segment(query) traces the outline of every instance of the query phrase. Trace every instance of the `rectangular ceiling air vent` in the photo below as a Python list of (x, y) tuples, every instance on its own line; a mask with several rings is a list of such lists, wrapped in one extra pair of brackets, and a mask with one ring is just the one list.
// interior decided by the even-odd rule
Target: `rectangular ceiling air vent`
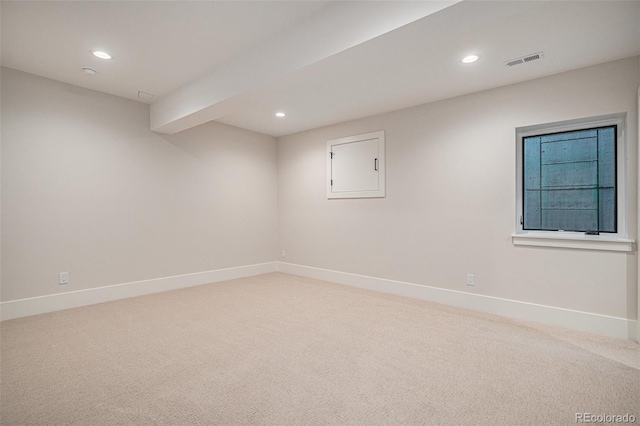
[(154, 95), (142, 91), (138, 91), (138, 99), (142, 101), (142, 102), (149, 103), (153, 100)]
[(544, 58), (544, 56), (543, 52), (538, 52), (532, 54), (512, 59), (509, 60), (504, 62), (505, 66), (509, 67), (529, 62), (537, 60)]

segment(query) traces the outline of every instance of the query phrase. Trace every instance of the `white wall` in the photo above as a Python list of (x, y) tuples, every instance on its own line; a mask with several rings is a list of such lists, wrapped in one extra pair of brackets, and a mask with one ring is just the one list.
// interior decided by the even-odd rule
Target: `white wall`
[[(216, 123), (209, 123), (172, 136), (161, 136), (149, 131), (149, 105), (2, 68), (2, 166), (2, 253), (1, 300), (6, 301), (156, 278), (273, 261), (277, 252), (277, 183), (276, 140), (271, 137)], [(58, 272), (70, 272), (70, 285), (58, 286)]]
[[(639, 148), (638, 151), (638, 163), (640, 166), (640, 84), (638, 90), (637, 106), (638, 118), (638, 130), (637, 139)], [(640, 274), (636, 274), (638, 275), (638, 280), (637, 305), (638, 319), (640, 319)], [(640, 326), (637, 329), (636, 341), (640, 342)], [(640, 58), (639, 56), (638, 78), (640, 81)], [(640, 254), (638, 254), (637, 258), (636, 267), (640, 262)], [(638, 215), (638, 229), (640, 229), (640, 215)], [(639, 178), (638, 183), (640, 189), (640, 172), (638, 177)], [(639, 200), (638, 211), (640, 211), (640, 198)]]
[[(2, 262), (0, 298), (3, 302), (183, 274), (274, 261), (280, 249), (287, 249), (286, 262), (630, 319), (637, 319), (637, 254), (512, 246), (510, 235), (514, 229), (515, 183), (515, 127), (603, 114), (628, 111), (628, 184), (631, 237), (636, 238), (638, 133), (637, 89), (640, 83), (640, 62), (633, 58), (280, 138), (276, 139), (213, 122), (169, 137), (149, 132), (149, 106), (8, 69), (2, 69), (2, 143), (1, 164)], [(387, 149), (387, 197), (383, 199), (327, 200), (325, 190), (326, 140), (385, 129)], [(70, 271), (71, 284), (60, 287), (57, 282), (59, 271)], [(475, 273), (476, 287), (465, 286), (465, 273)]]
[[(637, 89), (640, 82), (638, 58), (631, 58), (430, 104), (283, 137), (278, 142), (279, 202), (279, 245), (287, 251), (286, 262), (551, 306), (628, 319), (637, 318), (637, 254), (514, 246), (510, 237), (515, 225), (515, 127), (627, 111), (628, 115), (628, 174), (627, 179), (630, 237), (635, 239), (637, 219)], [(386, 131), (387, 196), (383, 199), (326, 200), (326, 140), (378, 130)], [(467, 287), (465, 280), (467, 272), (475, 274), (476, 287)]]

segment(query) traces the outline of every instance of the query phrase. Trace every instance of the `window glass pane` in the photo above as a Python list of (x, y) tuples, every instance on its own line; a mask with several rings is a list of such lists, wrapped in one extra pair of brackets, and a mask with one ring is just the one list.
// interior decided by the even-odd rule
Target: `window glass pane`
[(610, 127), (598, 130), (599, 197), (600, 207), (600, 232), (616, 232), (616, 169), (615, 165), (616, 157), (616, 127)]
[(597, 162), (593, 161), (587, 161), (585, 162), (573, 162), (549, 164), (542, 164), (541, 169), (541, 185), (542, 189), (558, 188), (587, 187), (595, 188), (597, 185)]
[(564, 210), (543, 210), (542, 214), (543, 219), (542, 224), (542, 230), (587, 231), (597, 231), (598, 221), (597, 210), (572, 210), (566, 209)]
[(581, 161), (597, 161), (598, 155), (598, 137), (591, 138), (566, 140), (551, 142), (542, 142), (541, 159), (542, 164), (554, 164)]
[(524, 143), (525, 167), (525, 177), (524, 181), (525, 183), (525, 189), (536, 190), (540, 190), (540, 137), (535, 137), (533, 138), (525, 138)]
[(550, 230), (616, 232), (616, 126), (575, 131), (523, 138), (524, 221), (522, 229), (537, 230)]
[(524, 139), (524, 198), (524, 229), (540, 229), (541, 225), (540, 206), (540, 137), (533, 137)]
[(601, 189), (599, 194), (600, 212), (600, 232), (616, 232), (616, 209), (610, 206), (615, 206), (616, 194), (615, 189)]
[(538, 190), (536, 191), (525, 191), (524, 198), (524, 204), (525, 210), (524, 219), (524, 223), (523, 225), (524, 229), (541, 229), (540, 191)]

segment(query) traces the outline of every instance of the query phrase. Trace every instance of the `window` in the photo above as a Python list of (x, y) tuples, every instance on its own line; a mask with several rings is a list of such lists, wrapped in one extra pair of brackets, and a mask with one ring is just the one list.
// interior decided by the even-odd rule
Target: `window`
[(576, 231), (596, 234), (601, 232), (616, 233), (616, 143), (617, 129), (615, 125), (606, 127), (530, 136), (523, 138), (524, 203), (523, 214), (523, 229), (529, 230)]
[(514, 244), (627, 251), (633, 251), (633, 241), (626, 239), (625, 146), (625, 113), (546, 124), (516, 128), (517, 156), (517, 189), (516, 232), (512, 235)]

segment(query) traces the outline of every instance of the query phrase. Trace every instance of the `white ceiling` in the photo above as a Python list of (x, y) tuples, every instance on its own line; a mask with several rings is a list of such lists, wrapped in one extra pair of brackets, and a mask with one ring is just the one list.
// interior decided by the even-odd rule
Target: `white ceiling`
[[(195, 2), (139, 1), (47, 2), (5, 1), (1, 3), (1, 58), (4, 66), (135, 100), (139, 90), (155, 95), (151, 104), (151, 129), (170, 134), (212, 120), (271, 135), (278, 136), (500, 86), (640, 54), (640, 1), (465, 1), (411, 2), (227, 1)], [(503, 61), (543, 50), (544, 59), (508, 68)], [(115, 58), (104, 62), (89, 53), (96, 48), (110, 52)], [(459, 61), (468, 52), (480, 55), (480, 61), (466, 66)], [(99, 71), (91, 77), (81, 71), (86, 65)], [(288, 116), (278, 119), (273, 114), (282, 109)]]

